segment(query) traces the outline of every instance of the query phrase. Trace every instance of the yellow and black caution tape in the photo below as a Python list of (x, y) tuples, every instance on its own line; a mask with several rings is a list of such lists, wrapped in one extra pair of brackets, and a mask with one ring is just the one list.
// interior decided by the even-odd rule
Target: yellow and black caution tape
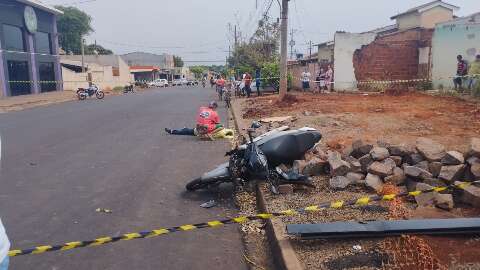
[(356, 199), (344, 201), (333, 201), (294, 210), (293, 209), (272, 213), (263, 213), (250, 216), (242, 216), (221, 220), (217, 220), (195, 224), (189, 224), (175, 227), (155, 229), (155, 230), (123, 234), (118, 236), (97, 238), (93, 240), (71, 242), (55, 245), (46, 245), (20, 250), (10, 250), (8, 256), (12, 257), (33, 254), (39, 254), (54, 251), (65, 251), (78, 248), (97, 246), (123, 241), (161, 236), (167, 234), (207, 228), (214, 228), (226, 225), (244, 223), (255, 220), (265, 220), (277, 217), (298, 215), (316, 212), (327, 209), (340, 209), (349, 206), (365, 206), (374, 202), (387, 201), (391, 201), (397, 198), (409, 196), (417, 196), (421, 194), (433, 192), (441, 192), (446, 191), (450, 188), (464, 189), (466, 187), (475, 184), (480, 184), (480, 180), (473, 182), (468, 182), (442, 187), (435, 187), (431, 189), (420, 191), (404, 192), (396, 194), (378, 195), (363, 197)]

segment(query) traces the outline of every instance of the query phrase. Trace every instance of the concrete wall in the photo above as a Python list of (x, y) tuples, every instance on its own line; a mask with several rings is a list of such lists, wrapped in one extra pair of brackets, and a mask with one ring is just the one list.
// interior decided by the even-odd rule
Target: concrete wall
[(449, 21), (453, 19), (453, 10), (440, 6), (436, 7), (426, 11), (421, 14), (420, 23), (420, 27), (431, 29), (435, 28), (435, 24)]
[(172, 55), (164, 54), (160, 55), (156, 54), (140, 52), (132, 52), (134, 53), (125, 54), (121, 56), (126, 63), (130, 66), (156, 66), (162, 69), (174, 69), (173, 57)]
[(334, 63), (334, 79), (335, 83), (334, 86), (336, 90), (348, 90), (346, 91), (356, 90), (357, 87), (353, 62), (353, 56), (356, 50), (361, 48), (363, 46), (369, 44), (375, 40), (376, 34), (374, 33), (367, 33), (359, 34), (338, 32), (335, 34)]
[(410, 13), (397, 17), (397, 23), (399, 30), (405, 30), (418, 27), (421, 27), (429, 29), (433, 29), (437, 23), (445, 22), (453, 19), (453, 10), (440, 6), (432, 8), (421, 13), (415, 12)]
[[(93, 63), (86, 63), (88, 70), (86, 73), (78, 73), (64, 67), (62, 67), (62, 71), (64, 83), (63, 86), (65, 90), (75, 90), (81, 87), (88, 87), (88, 74), (91, 74), (92, 80), (96, 85), (105, 90), (110, 90), (116, 87), (122, 87), (128, 84), (133, 81), (133, 75), (129, 71), (129, 67), (124, 64), (119, 67), (119, 76), (113, 76), (113, 66), (104, 66)], [(70, 61), (69, 64), (73, 64)], [(81, 63), (75, 63), (78, 65)]]
[(464, 18), (455, 21), (443, 23), (436, 26), (432, 42), (432, 59), (433, 63), (432, 72), (432, 77), (434, 85), (437, 89), (441, 85), (447, 88), (453, 88), (452, 76), (455, 76), (457, 65), (456, 55), (462, 55), (469, 62), (473, 61), (476, 54), (480, 54), (480, 13), (472, 17)]
[(334, 58), (334, 46), (332, 45), (330, 46), (319, 46), (318, 51), (318, 61), (323, 63), (324, 62), (332, 63)]
[[(34, 7), (38, 22), (38, 32), (50, 33), (52, 54), (39, 54), (35, 53), (34, 35), (25, 30), (23, 14), (25, 6), (26, 5), (13, 0), (0, 0), (0, 44), (4, 50), (4, 41), (3, 24), (7, 24), (16, 26), (22, 28), (24, 36), (26, 52), (11, 52), (5, 51), (0, 54), (2, 58), (3, 65), (0, 71), (3, 71), (3, 76), (0, 77), (4, 81), (0, 82), (2, 92), (2, 96), (7, 96), (11, 95), (11, 90), (8, 82), (9, 78), (7, 63), (9, 60), (16, 61), (27, 61), (29, 69), (29, 80), (35, 81), (30, 85), (30, 93), (40, 93), (40, 86), (37, 81), (40, 77), (39, 70), (39, 66), (41, 62), (54, 63), (55, 80), (60, 82), (61, 78), (60, 69), (58, 63), (58, 54), (57, 37), (56, 20), (55, 15)], [(57, 90), (61, 90), (61, 86), (57, 85)]]
[(421, 21), (420, 14), (416, 13), (411, 13), (400, 16), (396, 19), (399, 30), (404, 30), (413, 28), (418, 27), (421, 23)]
[[(302, 84), (301, 77), (302, 73), (306, 70), (311, 73), (311, 80), (314, 81), (318, 73), (320, 68), (318, 62), (305, 64), (298, 62), (299, 63), (289, 65), (288, 68), (288, 73), (292, 75), (293, 77), (293, 81), (292, 88), (297, 90), (302, 89)], [(313, 89), (315, 83), (311, 82), (310, 85), (311, 89)]]

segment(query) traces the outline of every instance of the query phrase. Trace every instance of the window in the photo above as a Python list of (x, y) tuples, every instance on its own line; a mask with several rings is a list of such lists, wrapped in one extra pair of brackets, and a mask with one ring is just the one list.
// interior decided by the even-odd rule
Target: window
[(55, 91), (56, 89), (55, 76), (54, 67), (54, 63), (50, 62), (40, 62), (39, 65), (39, 72), (40, 88), (41, 92), (46, 92)]
[(18, 51), (25, 51), (25, 43), (22, 28), (16, 26), (8, 25), (4, 24), (3, 27), (5, 46), (6, 51), (7, 50)]
[(37, 53), (50, 54), (52, 53), (51, 46), (50, 34), (49, 33), (41, 32), (36, 32), (35, 35), (35, 52)]
[(28, 61), (7, 61), (10, 91), (12, 96), (23, 95), (31, 93), (31, 84), (30, 84)]

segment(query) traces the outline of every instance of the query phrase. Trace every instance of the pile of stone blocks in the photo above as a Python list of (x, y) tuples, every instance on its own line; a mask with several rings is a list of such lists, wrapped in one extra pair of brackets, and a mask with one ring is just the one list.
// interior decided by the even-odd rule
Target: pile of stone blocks
[[(316, 148), (306, 155), (306, 160), (295, 161), (294, 168), (300, 173), (310, 176), (328, 173), (331, 177), (329, 181), (330, 187), (334, 189), (345, 189), (353, 185), (358, 185), (366, 187), (378, 193), (382, 193), (383, 187), (387, 183), (399, 186), (399, 190), (413, 191), (418, 190), (429, 190), (435, 187), (441, 187), (464, 182), (480, 181), (480, 138), (472, 138), (469, 142), (469, 147), (467, 153), (461, 153), (457, 151), (447, 151), (443, 145), (430, 139), (422, 137), (417, 139), (414, 145), (398, 145), (381, 142), (374, 144), (365, 143), (361, 140), (356, 140), (343, 153), (329, 150), (325, 152)], [(455, 202), (461, 202), (480, 207), (480, 188), (474, 185), (470, 185), (462, 191), (458, 191), (451, 194), (442, 194), (434, 192), (423, 193), (414, 199), (419, 206), (435, 206), (445, 209), (452, 209)]]

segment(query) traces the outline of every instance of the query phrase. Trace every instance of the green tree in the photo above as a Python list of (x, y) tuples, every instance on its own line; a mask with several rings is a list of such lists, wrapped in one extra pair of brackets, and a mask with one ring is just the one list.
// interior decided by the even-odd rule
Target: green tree
[(173, 58), (174, 62), (174, 66), (177, 67), (183, 67), (184, 65), (184, 63), (181, 57), (179, 56), (175, 56), (174, 54)]
[(189, 68), (192, 73), (194, 73), (195, 77), (195, 78), (199, 79), (200, 77), (201, 79), (206, 70), (203, 66), (192, 66)]
[(265, 17), (259, 21), (257, 29), (248, 42), (244, 42), (237, 46), (234, 51), (232, 56), (228, 60), (229, 66), (235, 67), (239, 73), (239, 69), (251, 71), (262, 68), (264, 64), (278, 61), (279, 37), (279, 25), (276, 21), (272, 21), (267, 17)]
[(85, 54), (90, 55), (96, 54), (96, 53), (100, 55), (112, 55), (113, 53), (113, 51), (105, 48), (104, 47), (100, 45), (91, 44), (86, 46), (85, 47)]
[(75, 54), (81, 54), (81, 45), (83, 36), (87, 35), (93, 31), (91, 24), (92, 19), (89, 15), (75, 7), (56, 6), (54, 7), (64, 12), (63, 14), (58, 16), (57, 23), (59, 35), (59, 44), (67, 53), (71, 52)]

